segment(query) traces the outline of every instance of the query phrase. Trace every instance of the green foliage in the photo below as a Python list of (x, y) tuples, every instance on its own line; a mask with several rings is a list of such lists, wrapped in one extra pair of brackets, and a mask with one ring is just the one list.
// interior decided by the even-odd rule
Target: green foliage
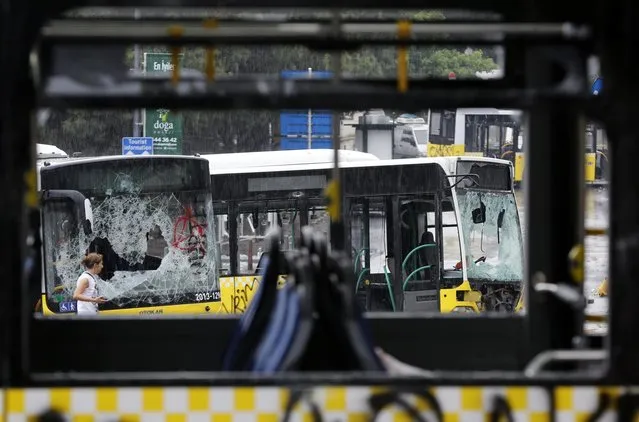
[(427, 55), (422, 55), (419, 59), (419, 64), (422, 69), (428, 69), (428, 76), (437, 77), (447, 77), (450, 72), (455, 72), (457, 78), (471, 78), (475, 76), (476, 72), (493, 70), (498, 67), (493, 60), (485, 56), (482, 51), (478, 50), (470, 51), (467, 53), (461, 53), (457, 51), (449, 49), (438, 49)]
[[(246, 151), (268, 149), (269, 122), (277, 134), (278, 113), (254, 111), (212, 112), (184, 112), (185, 152), (213, 152)], [(81, 151), (87, 154), (119, 154), (122, 136), (131, 136), (133, 124), (131, 111), (121, 112), (114, 111), (92, 112), (74, 110), (61, 113), (53, 113), (46, 126), (40, 132), (38, 142), (55, 144), (68, 152)], [(310, 67), (316, 70), (328, 70), (330, 61), (327, 53), (313, 52), (303, 47), (277, 47), (235, 46), (219, 48), (216, 53), (216, 70), (219, 74), (278, 73), (282, 70), (305, 70)], [(440, 48), (409, 48), (409, 72), (411, 77), (447, 77), (450, 71), (455, 72), (458, 78), (473, 78), (476, 72), (492, 70), (498, 66), (481, 50), (468, 51)], [(343, 53), (342, 58), (344, 73), (359, 77), (382, 77), (391, 78), (396, 75), (397, 52), (394, 47), (382, 48), (364, 48), (356, 52)], [(203, 71), (205, 54), (202, 48), (185, 50), (183, 66)], [(438, 11), (423, 11), (409, 16), (414, 20), (442, 20), (446, 17)], [(134, 53), (132, 48), (126, 51), (125, 61), (132, 67), (134, 62)], [(161, 52), (166, 51), (161, 47), (143, 47), (145, 52)]]

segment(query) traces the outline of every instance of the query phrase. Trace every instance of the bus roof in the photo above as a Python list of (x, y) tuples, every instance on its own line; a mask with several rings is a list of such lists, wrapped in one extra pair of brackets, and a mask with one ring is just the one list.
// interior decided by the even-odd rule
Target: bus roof
[[(211, 172), (218, 172), (231, 171), (236, 168), (245, 169), (255, 167), (260, 168), (278, 166), (303, 166), (328, 163), (332, 165), (334, 158), (334, 150), (330, 149), (305, 149), (302, 150), (266, 151), (238, 153), (214, 154), (206, 154), (201, 157), (208, 159)], [(349, 150), (338, 150), (339, 158), (340, 162), (362, 162), (379, 161), (379, 158), (372, 154)]]
[[(396, 166), (423, 164), (436, 164), (440, 165), (447, 175), (451, 175), (456, 173), (456, 165), (458, 161), (467, 161), (491, 163), (513, 166), (511, 162), (506, 160), (485, 157), (463, 156), (450, 156), (446, 157), (426, 157), (403, 159), (395, 159), (368, 161), (352, 161), (340, 162), (340, 167), (346, 168), (369, 167)], [(222, 174), (233, 174), (271, 172), (288, 171), (320, 170), (333, 168), (333, 162), (322, 162), (313, 164), (303, 164), (254, 166), (226, 168), (211, 171), (211, 175)]]
[[(109, 156), (69, 158), (51, 161), (46, 164), (46, 168), (78, 165), (88, 163), (94, 163), (111, 161), (132, 160), (147, 160), (161, 158), (188, 159), (199, 160), (204, 160), (203, 158), (191, 155), (113, 155)], [(42, 167), (47, 160), (43, 160), (38, 163), (38, 167)]]

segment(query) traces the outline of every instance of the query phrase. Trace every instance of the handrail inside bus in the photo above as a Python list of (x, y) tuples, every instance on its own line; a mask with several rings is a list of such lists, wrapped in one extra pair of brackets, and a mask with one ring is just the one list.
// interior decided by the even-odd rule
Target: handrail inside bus
[[(422, 249), (429, 247), (436, 247), (436, 244), (429, 243), (431, 244), (423, 244), (416, 247), (409, 252), (405, 258), (402, 263), (402, 268), (403, 272), (406, 272), (406, 265), (408, 262), (409, 258), (411, 258), (413, 254)], [(408, 282), (412, 277), (421, 271), (426, 269), (430, 269), (433, 265), (426, 265), (418, 268), (411, 272), (405, 279), (403, 283), (403, 289), (405, 289)]]
[(402, 288), (404, 290), (405, 290), (409, 280), (415, 275), (424, 270), (429, 269), (433, 266), (430, 265), (427, 265), (419, 267), (409, 274), (404, 281)]
[(397, 311), (396, 310), (395, 302), (393, 293), (392, 286), (390, 279), (390, 276), (388, 272), (387, 264), (383, 266), (384, 274), (388, 289), (392, 308), (393, 312)]
[(357, 264), (362, 254), (363, 253), (369, 250), (368, 248), (362, 248), (356, 255), (354, 259), (354, 272), (357, 268)]
[(436, 244), (430, 243), (429, 244), (425, 244), (419, 245), (410, 251), (405, 258), (402, 263), (402, 269), (405, 270), (405, 266), (407, 263), (409, 258), (416, 252), (427, 247), (436, 247)]

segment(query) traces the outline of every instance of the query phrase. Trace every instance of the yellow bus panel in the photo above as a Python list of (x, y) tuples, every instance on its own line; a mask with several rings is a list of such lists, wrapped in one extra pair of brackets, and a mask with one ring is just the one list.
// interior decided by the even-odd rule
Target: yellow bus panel
[(465, 145), (456, 145), (458, 144), (448, 145), (436, 144), (428, 143), (427, 148), (427, 156), (430, 157), (463, 156), (465, 153)]
[(594, 182), (596, 175), (596, 153), (585, 153), (585, 160), (584, 164), (585, 170), (585, 182)]

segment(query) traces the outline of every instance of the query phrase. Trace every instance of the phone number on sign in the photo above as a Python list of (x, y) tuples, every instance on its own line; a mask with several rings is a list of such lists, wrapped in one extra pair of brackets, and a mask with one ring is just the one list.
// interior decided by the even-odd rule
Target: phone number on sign
[(156, 137), (158, 138), (153, 138), (153, 142), (156, 143), (177, 143), (177, 138), (175, 137), (170, 138), (168, 137)]

